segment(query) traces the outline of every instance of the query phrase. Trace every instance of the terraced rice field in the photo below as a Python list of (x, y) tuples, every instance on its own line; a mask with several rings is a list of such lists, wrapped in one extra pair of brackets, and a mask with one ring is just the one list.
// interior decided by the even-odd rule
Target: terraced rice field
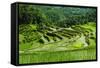
[(21, 34), (19, 36), (19, 42), (22, 42), (19, 45), (19, 62), (20, 64), (37, 63), (51, 62), (64, 61), (68, 61), (85, 60), (95, 60), (96, 58), (96, 26), (95, 28), (96, 24), (94, 23), (90, 23), (82, 25), (77, 25), (67, 28), (54, 28), (48, 27), (44, 30), (38, 31), (33, 32), (32, 34), (36, 36), (33, 36), (33, 40), (35, 40), (30, 42), (25, 43), (25, 35)]

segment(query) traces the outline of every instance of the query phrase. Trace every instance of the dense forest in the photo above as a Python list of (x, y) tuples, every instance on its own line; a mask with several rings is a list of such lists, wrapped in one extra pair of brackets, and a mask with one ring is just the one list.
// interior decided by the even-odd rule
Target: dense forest
[(40, 26), (38, 27), (45, 28), (45, 26), (50, 26), (50, 25), (62, 27), (68, 27), (72, 25), (83, 24), (89, 22), (95, 22), (96, 20), (96, 10), (93, 8), (86, 8), (70, 7), (65, 7), (61, 6), (63, 7), (55, 6), (47, 6), (31, 5), (19, 5), (19, 19), (20, 23), (18, 24), (24, 24), (22, 23), (27, 24), (35, 24)]
[[(96, 9), (91, 7), (80, 7), (56, 6), (51, 5), (53, 6), (36, 5), (32, 5), (20, 4), (19, 7), (19, 55), (19, 62), (22, 64), (27, 63), (31, 63), (48, 62), (63, 61), (84, 60), (91, 60), (96, 58), (95, 54), (96, 52), (96, 14)], [(31, 58), (28, 58), (29, 57)]]

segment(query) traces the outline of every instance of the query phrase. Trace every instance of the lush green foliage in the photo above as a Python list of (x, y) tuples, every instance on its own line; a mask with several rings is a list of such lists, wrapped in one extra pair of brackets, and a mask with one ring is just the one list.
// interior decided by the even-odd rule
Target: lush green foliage
[[(96, 42), (95, 44), (96, 38), (96, 17), (96, 9), (92, 8), (87, 8), (69, 7), (48, 6), (30, 5), (26, 5), (20, 4), (19, 7), (19, 55), (19, 62), (20, 64), (29, 63), (49, 62), (66, 61), (84, 60), (91, 60), (96, 58), (95, 53), (96, 55)], [(54, 57), (57, 56), (59, 57)]]
[(51, 6), (47, 6), (31, 5), (25, 5), (21, 4), (23, 5), (19, 5), (19, 14), (20, 24), (24, 24), (23, 23), (27, 24), (32, 23), (32, 24), (36, 24), (41, 25), (38, 27), (43, 28), (46, 26), (44, 25), (49, 26), (53, 25), (52, 26), (67, 27), (72, 26), (70, 25), (83, 24), (89, 22), (95, 22), (96, 20), (96, 10), (93, 8), (79, 8), (75, 7), (77, 8), (73, 7), (60, 7), (56, 6), (58, 7)]

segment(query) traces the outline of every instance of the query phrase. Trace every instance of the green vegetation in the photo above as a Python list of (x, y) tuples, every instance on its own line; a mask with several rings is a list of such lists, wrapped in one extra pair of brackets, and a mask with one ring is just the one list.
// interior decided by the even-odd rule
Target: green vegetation
[(92, 8), (87, 8), (69, 7), (64, 7), (46, 6), (32, 5), (28, 5), (20, 4), (19, 7), (19, 63), (22, 64), (32, 63), (49, 62), (66, 61), (86, 60), (92, 60), (96, 59), (96, 9)]
[(57, 62), (61, 61), (59, 62), (66, 61), (73, 61), (86, 60), (94, 60), (95, 59), (95, 55), (96, 55), (95, 49), (85, 49), (87, 50), (82, 50), (68, 51), (64, 51), (50, 52), (36, 52), (28, 54), (21, 54), (19, 59), (21, 60), (19, 61), (22, 65), (23, 62), (23, 64), (36, 63), (50, 62)]

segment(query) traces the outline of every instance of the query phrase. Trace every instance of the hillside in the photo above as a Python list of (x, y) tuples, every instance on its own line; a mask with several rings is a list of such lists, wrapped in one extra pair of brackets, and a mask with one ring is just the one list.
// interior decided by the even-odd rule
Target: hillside
[(87, 8), (69, 7), (64, 7), (48, 6), (30, 5), (26, 5), (20, 4), (19, 7), (19, 58), (20, 56), (19, 61), (21, 64), (28, 63), (33, 63), (48, 62), (65, 61), (85, 60), (92, 60), (96, 58), (96, 37), (96, 10), (93, 8)]

